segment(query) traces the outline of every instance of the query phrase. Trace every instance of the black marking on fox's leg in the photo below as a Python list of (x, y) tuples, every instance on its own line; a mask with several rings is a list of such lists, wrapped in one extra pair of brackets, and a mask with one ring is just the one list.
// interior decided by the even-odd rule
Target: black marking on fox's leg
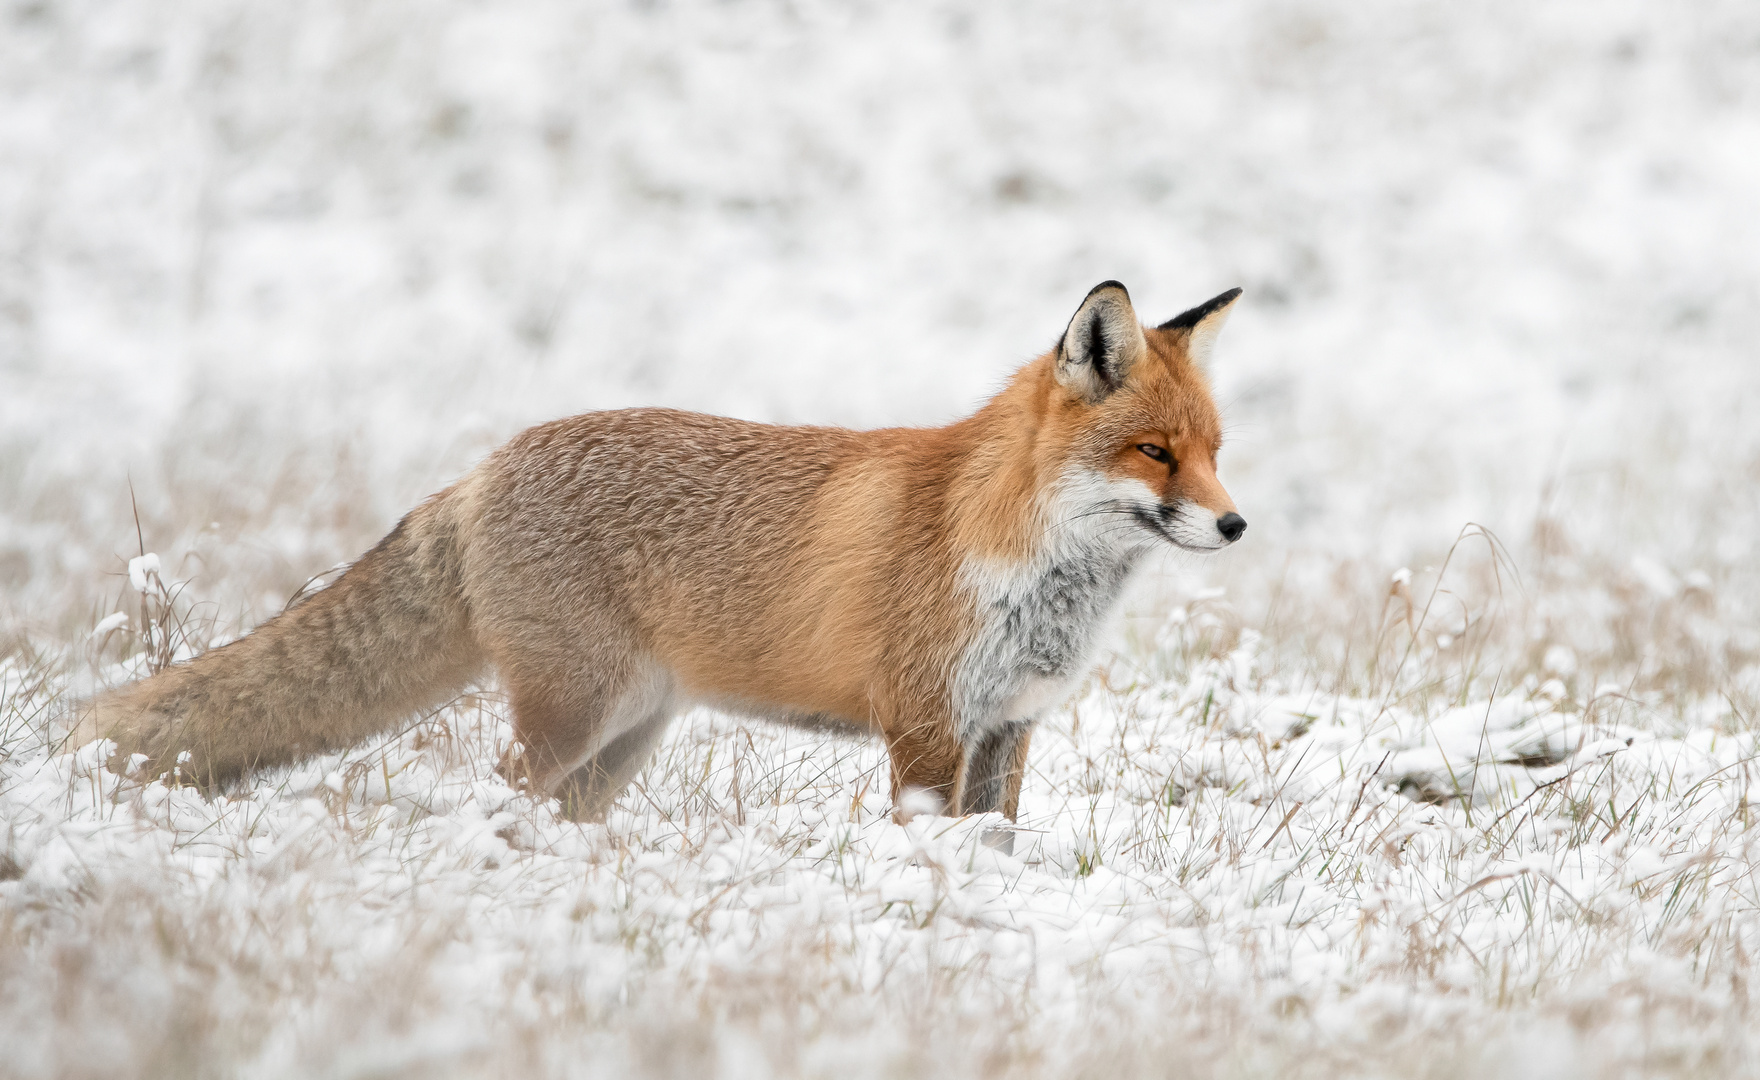
[(673, 719), (670, 711), (660, 711), (611, 741), (569, 775), (559, 787), (557, 794), (562, 803), (565, 816), (574, 821), (603, 821), (617, 799), (646, 765)]
[(1031, 724), (1027, 722), (1014, 722), (991, 729), (967, 752), (964, 805), (960, 809), (967, 813), (988, 813), (1002, 811), (1007, 790), (1007, 780), (1019, 742), (1029, 732)]

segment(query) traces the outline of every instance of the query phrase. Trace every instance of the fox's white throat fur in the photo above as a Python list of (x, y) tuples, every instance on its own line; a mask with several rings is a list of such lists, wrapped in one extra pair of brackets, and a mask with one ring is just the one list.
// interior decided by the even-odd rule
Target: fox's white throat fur
[(1130, 506), (1147, 491), (1139, 483), (1111, 481), (1085, 469), (1055, 487), (1040, 509), (1042, 533), (1039, 549), (1023, 563), (971, 558), (961, 568), (961, 584), (971, 598), (977, 629), (958, 666), (953, 684), (961, 739), (972, 746), (998, 726), (1035, 721), (1046, 709), (1063, 703), (1092, 664), (1098, 645), (1117, 616), (1126, 585), (1154, 540), (1130, 518)]

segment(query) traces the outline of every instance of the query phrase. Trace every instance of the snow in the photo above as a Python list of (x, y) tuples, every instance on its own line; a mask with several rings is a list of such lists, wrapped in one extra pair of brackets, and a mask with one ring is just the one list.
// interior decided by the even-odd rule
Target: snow
[[(1204, 660), (1197, 678), (1099, 685), (1040, 733), (1012, 856), (982, 842), (999, 817), (890, 819), (873, 750), (695, 713), (605, 827), (578, 827), (508, 789), (488, 768), (511, 735), (493, 703), (452, 710), (390, 740), (271, 775), (214, 801), (184, 787), (124, 782), (102, 768), (104, 744), (66, 755), (22, 754), (5, 766), (4, 810), (17, 877), (0, 888), (20, 937), (108, 946), (79, 975), (128, 1014), (150, 1007), (154, 984), (202, 971), (227, 983), (201, 999), (214, 1030), (273, 1007), (267, 1040), (233, 1049), (245, 1073), (370, 1072), (386, 1059), (492, 1060), (495, 1030), (541, 1024), (556, 1049), (625, 1044), (628, 1001), (693, 1003), (667, 1022), (710, 1039), (709, 1060), (783, 1072), (805, 1045), (740, 1047), (770, 1005), (739, 1001), (756, 986), (833, 1027), (862, 1026), (859, 1046), (818, 1048), (843, 1070), (884, 1071), (912, 1053), (887, 1018), (946, 978), (968, 1008), (1009, 997), (1034, 1020), (1025, 1045), (1058, 1073), (1081, 1064), (1084, 1011), (1101, 1002), (1123, 1028), (1233, 1006), (1250, 1043), (1276, 1038), (1347, 1052), (1377, 1031), (1415, 1028), (1463, 1041), (1506, 1028), (1508, 1001), (1534, 1002), (1525, 1028), (1588, 1007), (1610, 1020), (1649, 1016), (1637, 1029), (1590, 1021), (1595, 1040), (1571, 1055), (1578, 1072), (1651, 1059), (1657, 1009), (1735, 1018), (1755, 923), (1747, 775), (1755, 737), (1657, 738), (1596, 713), (1564, 763), (1538, 770), (1502, 765), (1490, 792), (1436, 806), (1407, 798), (1394, 784), (1417, 768), (1410, 745), (1465, 746), (1471, 716), (1426, 725), (1369, 701), (1330, 700), (1302, 735), (1267, 736), (1300, 698), (1237, 687), (1239, 655)], [(37, 1004), (13, 999), (11, 1049), (41, 1072), (71, 1060)], [(1532, 702), (1493, 711), (1494, 740), (1554, 738), (1579, 720)], [(150, 948), (110, 924), (141, 908), (171, 925)], [(403, 1003), (360, 999), (374, 985), (423, 1001), (410, 1027)], [(1197, 1050), (1228, 1062), (1242, 1051), (1198, 1037)], [(1676, 1032), (1674, 1050), (1698, 1062), (1709, 1048)], [(617, 1076), (629, 1063), (599, 1059), (578, 1070)], [(1717, 1030), (1723, 1053), (1748, 1047), (1748, 1036)], [(1668, 949), (1672, 939), (1695, 941), (1696, 957)], [(982, 1017), (954, 1018), (981, 1036)]]
[(161, 573), (160, 559), (156, 553), (147, 553), (131, 558), (128, 562), (127, 571), (130, 584), (137, 592), (146, 593), (151, 588), (150, 581)]
[[(45, 1075), (1168, 1075), (1701, 1075), (1752, 1071), (1751, 957), (1760, 946), (1748, 790), (1760, 693), (1760, 394), (1753, 343), (1760, 339), (1760, 12), (1743, 3), (1483, 5), (1031, 2), (977, 10), (935, 3), (358, 4), (37, 0), (0, 12), (0, 799), (0, 1072)], [(1214, 363), (1229, 432), (1220, 475), (1251, 525), (1242, 545), (1211, 561), (1169, 556), (1136, 600), (1113, 657), (1037, 735), (1013, 855), (983, 844), (996, 819), (890, 821), (880, 749), (692, 713), (606, 826), (576, 826), (506, 789), (489, 769), (510, 735), (493, 686), (370, 745), (261, 777), (218, 798), (99, 769), (103, 749), (45, 746), (46, 721), (70, 699), (246, 630), (523, 425), (583, 409), (654, 403), (790, 423), (934, 424), (963, 414), (1056, 337), (1089, 287), (1119, 278), (1149, 320), (1244, 285)]]
[(89, 636), (93, 639), (98, 639), (111, 632), (127, 625), (130, 616), (125, 612), (116, 612), (101, 619), (95, 624)]

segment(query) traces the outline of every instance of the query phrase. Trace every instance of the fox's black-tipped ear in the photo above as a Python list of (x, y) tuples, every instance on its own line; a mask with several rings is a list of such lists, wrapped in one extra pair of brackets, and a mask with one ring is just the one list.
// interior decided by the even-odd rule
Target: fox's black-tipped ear
[(1161, 324), (1158, 330), (1188, 330), (1187, 349), (1188, 356), (1201, 367), (1208, 368), (1216, 339), (1227, 319), (1232, 306), (1244, 291), (1237, 286)]
[(1090, 403), (1098, 402), (1121, 386), (1134, 366), (1147, 353), (1147, 344), (1125, 287), (1117, 281), (1106, 281), (1091, 290), (1072, 318), (1060, 343), (1056, 360), (1056, 376), (1060, 384), (1077, 393)]

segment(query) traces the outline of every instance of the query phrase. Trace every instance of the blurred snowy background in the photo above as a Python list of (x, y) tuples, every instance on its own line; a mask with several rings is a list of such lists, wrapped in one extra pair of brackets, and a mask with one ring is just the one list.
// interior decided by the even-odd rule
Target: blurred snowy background
[(1677, 575), (1743, 565), (1752, 555), (1760, 445), (1753, 344), (1760, 335), (1760, 17), (1750, 4), (1215, 4), (506, 3), (93, 3), (17, 0), (5, 9), (0, 58), (0, 589), (9, 626), (68, 633), (135, 542), (128, 479), (159, 547), (208, 552), (210, 593), (261, 616), (312, 571), (355, 554), (411, 505), (524, 424), (585, 409), (657, 403), (768, 420), (869, 425), (942, 422), (971, 410), (1019, 363), (1047, 348), (1088, 286), (1124, 279), (1146, 318), (1162, 318), (1238, 283), (1248, 291), (1221, 353), (1216, 379), (1232, 430), (1223, 472), (1254, 529), (1226, 571), (1246, 589), (1303, 555), (1369, 559), (1379, 575), (1435, 553), (1469, 520), (1519, 547), (1544, 517), (1623, 568), (1635, 554)]
[[(448, 0), (5, 0), (0, 10), (0, 628), (7, 723), (35, 724), (46, 702), (99, 676), (84, 637), (110, 611), (136, 611), (124, 564), (144, 543), (222, 634), (272, 614), (306, 577), (363, 551), (407, 509), (525, 424), (588, 409), (655, 403), (766, 420), (870, 426), (942, 422), (966, 413), (1054, 339), (1089, 286), (1118, 277), (1152, 321), (1239, 284), (1248, 291), (1220, 345), (1215, 379), (1230, 431), (1221, 473), (1252, 527), (1239, 548), (1212, 562), (1174, 560), (1143, 600), (1138, 647), (1176, 669), (1162, 713), (1195, 760), (1249, 728), (1299, 766), (1311, 739), (1276, 693), (1335, 693), (1329, 763), (1428, 747), (1425, 724), (1519, 691), (1502, 762), (1568, 769), (1591, 742), (1604, 678), (1642, 708), (1619, 722), (1699, 747), (1697, 779), (1747, 760), (1760, 680), (1760, 8), (1750, 2), (1212, 3), (502, 2)], [(1349, 783), (1283, 818), (1281, 760), (1264, 751), (1260, 787), (1220, 782), (1219, 821), (1254, 818), (1253, 852), (1344, 829), (1363, 801), (1458, 832), (1429, 850), (1443, 897), (1492, 872), (1521, 883), (1611, 841), (1567, 798), (1531, 865), (1484, 868), (1472, 818)], [(117, 903), (79, 908), (58, 868), (101, 857), (41, 855), (73, 825), (42, 809), (82, 774), (16, 743), (0, 890), (72, 921), (0, 923), (11, 964), (132, 932)], [(1045, 809), (1103, 755), (1065, 717), (1070, 743), (1045, 742), (1033, 804), (1053, 825), (1042, 866), (1086, 880), (1098, 855), (1228, 899), (1184, 926), (1255, 927), (1266, 859), (1192, 879), (1114, 837), (1077, 860), (1081, 828)], [(1426, 945), (1470, 973), (1423, 984), (1445, 1017), (1457, 991), (1505, 1007), (1511, 969), (1571, 1018), (1570, 963), (1589, 965), (1584, 936), (1510, 962), (1503, 886), (1473, 893), (1499, 909)], [(1317, 992), (1298, 964), (1279, 976), (1211, 974), (1213, 1001), (1249, 985), (1259, 1006), (1186, 1020), (1195, 1039)], [(1630, 925), (1577, 905), (1608, 960), (1589, 981), (1618, 982), (1678, 909)], [(1411, 862), (1392, 892), (1355, 895), (1328, 926), (1345, 936), (1418, 893)], [(666, 807), (720, 729), (681, 735), (652, 785)], [(1698, 1016), (1694, 1069), (1749, 1015), (1727, 1001)], [(1752, 905), (1705, 933), (1677, 953), (1760, 943)], [(1244, 767), (1141, 777), (1146, 806)], [(114, 960), (142, 986), (177, 986), (202, 964)], [(321, 1057), (336, 1028), (310, 1020), (299, 1043), (337, 1074), (391, 1075)], [(1747, 828), (1746, 786), (1690, 820)], [(1458, 716), (1433, 742), (1472, 757), (1485, 731)], [(878, 758), (868, 747), (822, 797), (839, 806)], [(1441, 575), (1447, 550), (1469, 521), (1492, 531), (1507, 557), (1472, 540)], [(334, 955), (373, 954), (339, 916), (324, 924)], [(289, 789), (343, 798), (334, 762)], [(267, 818), (305, 836), (307, 804), (290, 797)], [(641, 847), (665, 814), (593, 843)], [(819, 825), (793, 817), (739, 856)], [(547, 956), (555, 943), (536, 931), (503, 952)], [(173, 912), (182, 888), (141, 886)], [(1380, 730), (1395, 697), (1413, 713)], [(40, 1015), (25, 993), (8, 1023)], [(1382, 859), (1385, 829), (1357, 855)], [(1386, 933), (1423, 936), (1390, 914)]]

